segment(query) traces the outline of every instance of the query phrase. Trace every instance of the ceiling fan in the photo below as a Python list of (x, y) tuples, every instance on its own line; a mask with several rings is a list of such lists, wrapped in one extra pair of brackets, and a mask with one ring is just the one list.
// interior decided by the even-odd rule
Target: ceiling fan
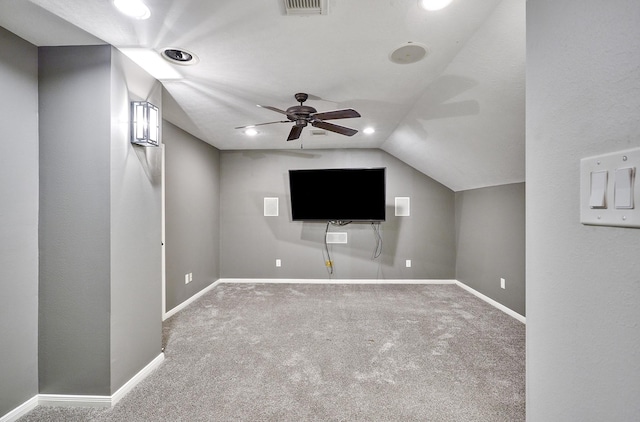
[(343, 109), (324, 112), (319, 112), (313, 107), (302, 105), (308, 98), (308, 94), (304, 93), (298, 93), (293, 97), (301, 104), (290, 107), (285, 111), (271, 106), (258, 105), (258, 107), (264, 108), (286, 115), (289, 120), (285, 120), (262, 123), (234, 128), (236, 129), (243, 129), (252, 128), (258, 126), (279, 123), (295, 123), (288, 136), (287, 141), (295, 140), (299, 138), (303, 128), (309, 124), (315, 127), (348, 136), (352, 136), (358, 132), (357, 130), (324, 121), (329, 120), (362, 117), (359, 113), (352, 109)]

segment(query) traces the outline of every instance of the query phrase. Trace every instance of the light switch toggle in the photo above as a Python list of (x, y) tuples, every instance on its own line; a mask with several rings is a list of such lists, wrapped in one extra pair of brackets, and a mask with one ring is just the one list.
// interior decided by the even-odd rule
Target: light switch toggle
[(590, 191), (589, 204), (590, 208), (606, 208), (606, 192), (608, 175), (608, 171), (598, 171), (594, 172), (591, 172), (591, 178)]
[(633, 190), (635, 167), (628, 167), (626, 168), (619, 168), (615, 170), (614, 199), (614, 204), (616, 209), (634, 209), (633, 196), (634, 188)]

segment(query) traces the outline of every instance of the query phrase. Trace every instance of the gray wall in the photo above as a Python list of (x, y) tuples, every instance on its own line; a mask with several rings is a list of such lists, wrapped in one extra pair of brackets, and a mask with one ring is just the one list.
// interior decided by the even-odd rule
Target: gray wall
[[(166, 215), (166, 311), (170, 310), (220, 278), (220, 154), (217, 149), (205, 143), (164, 120), (163, 125), (163, 139), (166, 146), (165, 168), (166, 174), (165, 201)], [(186, 273), (193, 273), (193, 281), (185, 285), (184, 277)]]
[(92, 47), (52, 47), (39, 49), (40, 177), (40, 195), (39, 376), (41, 393), (102, 395), (110, 395), (110, 246), (110, 76), (111, 46)]
[(161, 352), (161, 198), (159, 149), (149, 150), (132, 146), (129, 141), (128, 118), (130, 99), (149, 98), (161, 106), (157, 83), (110, 46), (85, 46), (81, 47), (48, 47), (39, 49), (40, 117), (40, 224), (39, 377), (41, 393), (93, 395), (110, 395)]
[(0, 27), (0, 85), (3, 93), (0, 97), (0, 196), (0, 337), (2, 344), (0, 348), (0, 417), (38, 394), (37, 364), (38, 234), (38, 136), (37, 48)]
[[(456, 192), (456, 279), (461, 282), (524, 316), (525, 312), (525, 183), (518, 183), (499, 186)], [(506, 280), (506, 289), (500, 288), (500, 277)]]
[[(149, 99), (160, 102), (156, 85), (109, 46), (42, 48), (40, 81), (41, 263), (40, 286), (40, 384), (42, 393), (110, 395), (160, 351), (159, 229), (159, 152), (131, 146), (124, 136), (129, 99)], [(288, 199), (287, 169), (295, 168), (387, 166), (388, 170), (388, 219), (381, 225), (384, 239), (383, 256), (375, 262), (370, 260), (375, 242), (368, 224), (331, 229), (349, 233), (349, 244), (331, 246), (336, 268), (335, 278), (451, 278), (455, 277), (454, 192), (383, 152), (378, 150), (221, 152), (166, 123), (168, 194), (167, 213), (168, 272), (168, 310), (221, 277), (328, 278), (322, 255), (324, 223), (291, 223)], [(38, 393), (38, 220), (38, 101), (37, 60), (35, 47), (0, 29), (0, 46), (7, 54), (0, 58), (0, 77), (5, 94), (0, 101), (0, 118), (5, 119), (1, 149), (2, 236), (4, 240), (0, 268), (2, 283), (0, 333), (5, 340), (0, 368), (0, 416)], [(399, 218), (393, 216), (393, 196), (411, 196), (412, 217)], [(263, 196), (279, 196), (281, 217), (262, 217)], [(194, 272), (194, 282), (184, 286), (185, 272)], [(404, 259), (413, 259), (413, 268), (405, 268)], [(275, 258), (283, 259), (283, 267), (275, 268)]]
[[(376, 244), (370, 224), (353, 224), (343, 227), (332, 227), (331, 231), (348, 232), (348, 244), (333, 244), (331, 248), (334, 270), (333, 279), (453, 279), (455, 275), (454, 193), (450, 190), (381, 150), (348, 150), (228, 151), (221, 151), (221, 278), (283, 278), (330, 279), (323, 258), (325, 222), (291, 222), (288, 181), (288, 169), (355, 167), (387, 167), (387, 221), (381, 224), (383, 240), (383, 255), (376, 260), (371, 260)], [(395, 217), (393, 209), (395, 196), (409, 196), (411, 200), (411, 217)], [(263, 197), (279, 197), (279, 217), (263, 217)], [(406, 259), (412, 259), (412, 268), (405, 268)], [(275, 266), (276, 259), (282, 259), (282, 267)], [(331, 191), (317, 193), (331, 196)]]
[(527, 6), (527, 195), (527, 420), (535, 422), (574, 421), (637, 421), (640, 413), (640, 230), (584, 225), (579, 222), (579, 158), (640, 146), (640, 24), (640, 2), (633, 0), (606, 2), (594, 0), (566, 0), (562, 1), (528, 1)]
[(162, 109), (161, 84), (117, 50), (112, 49), (111, 73), (111, 137), (110, 172), (111, 284), (110, 288), (111, 302), (110, 316), (111, 332), (111, 393), (113, 393), (152, 360), (161, 353), (162, 318), (161, 297), (162, 285), (161, 228), (161, 178), (162, 148), (133, 146), (129, 141), (130, 100), (146, 100)]

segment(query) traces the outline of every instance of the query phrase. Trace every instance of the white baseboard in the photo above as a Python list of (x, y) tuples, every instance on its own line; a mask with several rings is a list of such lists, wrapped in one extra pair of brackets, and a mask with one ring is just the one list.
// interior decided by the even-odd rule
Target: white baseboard
[[(521, 322), (526, 324), (526, 318), (494, 300), (457, 280), (437, 279), (404, 280), (400, 279), (389, 280), (371, 279), (336, 280), (326, 279), (251, 279), (227, 278), (218, 280), (163, 315), (163, 321), (183, 309), (220, 283), (254, 283), (329, 284), (454, 284), (462, 288)], [(165, 354), (161, 353), (119, 389), (111, 396), (56, 395), (52, 394), (40, 394), (32, 398), (0, 418), (0, 422), (14, 422), (39, 405), (99, 407), (109, 407), (114, 405), (163, 362)]]
[(267, 279), (257, 278), (253, 279), (241, 278), (224, 278), (218, 280), (217, 283), (246, 283), (269, 284), (267, 283), (276, 284), (456, 284), (457, 280), (441, 279)]
[(111, 396), (111, 406), (113, 406), (129, 392), (142, 381), (152, 372), (160, 366), (164, 360), (164, 353), (160, 353), (159, 355), (148, 364), (121, 387)]
[(500, 310), (521, 322), (526, 324), (526, 318), (516, 312), (494, 300), (461, 282), (457, 281), (456, 280), (455, 284), (471, 293), (481, 299)]
[(16, 408), (11, 411), (0, 418), (0, 422), (14, 422), (35, 408), (38, 404), (38, 396), (36, 395)]
[(120, 388), (111, 396), (66, 395), (48, 394), (38, 394), (38, 405), (61, 406), (88, 407), (104, 408), (113, 406), (138, 384), (143, 380), (164, 361), (164, 353), (161, 353), (143, 368)]
[(178, 312), (185, 308), (193, 302), (212, 289), (221, 282), (218, 279), (217, 281), (206, 287), (183, 302), (170, 310), (163, 314), (162, 320), (164, 321)]
[(38, 405), (64, 407), (83, 407), (106, 408), (111, 406), (111, 396), (83, 395), (73, 395), (51, 394), (38, 394)]
[(239, 278), (221, 278), (192, 296), (163, 315), (163, 321), (174, 315), (185, 308), (205, 294), (216, 286), (221, 283), (274, 283), (309, 284), (455, 284), (457, 280), (442, 280), (438, 279), (430, 280), (426, 279), (422, 280), (392, 280), (370, 279), (287, 279)]
[(113, 406), (160, 365), (164, 360), (164, 353), (161, 353), (128, 381), (111, 396), (73, 395), (45, 394), (39, 394), (12, 411), (0, 418), (0, 422), (14, 422), (39, 405), (65, 407), (63, 406), (78, 407), (82, 407), (105, 408)]
[(253, 279), (241, 278), (224, 278), (219, 280), (215, 283), (271, 283), (312, 284), (454, 284), (464, 289), (493, 306), (521, 322), (526, 324), (526, 318), (514, 311), (494, 300), (459, 281), (454, 279), (261, 279), (257, 278)]

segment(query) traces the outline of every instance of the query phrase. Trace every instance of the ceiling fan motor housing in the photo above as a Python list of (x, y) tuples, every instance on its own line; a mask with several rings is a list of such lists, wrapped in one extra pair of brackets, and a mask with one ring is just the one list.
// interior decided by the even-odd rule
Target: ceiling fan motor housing
[(296, 106), (289, 107), (286, 111), (287, 116), (289, 120), (296, 122), (296, 125), (300, 125), (300, 121), (306, 123), (310, 119), (310, 115), (317, 112), (315, 108), (308, 106), (300, 105)]

